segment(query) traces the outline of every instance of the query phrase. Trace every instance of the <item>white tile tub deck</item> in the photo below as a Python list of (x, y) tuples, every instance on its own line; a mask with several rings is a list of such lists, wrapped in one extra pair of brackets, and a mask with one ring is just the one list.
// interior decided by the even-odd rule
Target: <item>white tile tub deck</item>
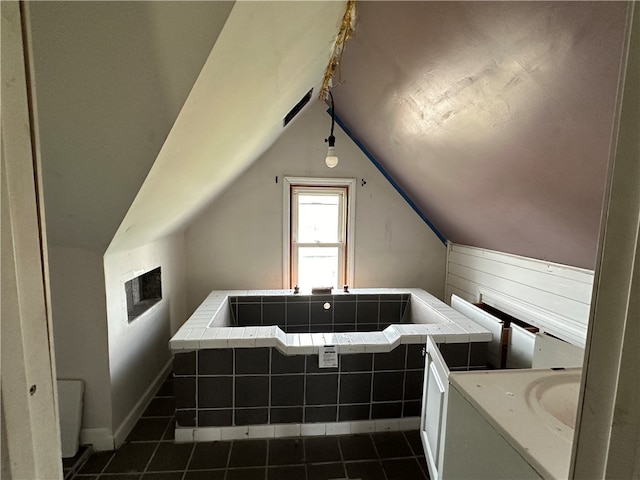
[(170, 349), (174, 352), (216, 348), (276, 347), (284, 354), (317, 354), (320, 348), (327, 345), (335, 345), (339, 353), (391, 352), (398, 344), (425, 344), (427, 336), (432, 336), (437, 343), (488, 342), (492, 337), (491, 332), (471, 320), (424, 290), (418, 289), (352, 289), (348, 294), (336, 289), (331, 295), (411, 294), (411, 323), (394, 324), (379, 332), (302, 333), (296, 334), (286, 334), (276, 326), (219, 327), (210, 325), (217, 323), (218, 317), (229, 315), (228, 297), (241, 296), (265, 296), (292, 295), (292, 290), (245, 290), (213, 291), (178, 331), (170, 341)]

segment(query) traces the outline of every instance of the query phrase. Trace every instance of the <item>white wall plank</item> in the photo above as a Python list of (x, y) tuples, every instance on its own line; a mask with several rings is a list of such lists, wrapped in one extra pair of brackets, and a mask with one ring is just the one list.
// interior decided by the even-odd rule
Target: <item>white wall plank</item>
[(560, 275), (547, 271), (543, 271), (526, 265), (503, 262), (498, 258), (488, 258), (474, 255), (464, 254), (458, 251), (452, 251), (450, 255), (450, 262), (454, 264), (465, 265), (480, 272), (489, 273), (498, 277), (504, 278), (565, 297), (583, 302), (588, 302), (591, 296), (593, 278), (587, 283), (567, 275)]
[(573, 344), (584, 346), (589, 315), (594, 272), (588, 270), (509, 254), (456, 244), (449, 244), (445, 298), (448, 302), (453, 292), (468, 301), (479, 302), (483, 295), (509, 307), (511, 315), (519, 316), (515, 312), (523, 312), (522, 318), (540, 328)]
[(584, 283), (593, 284), (593, 271), (587, 269), (569, 266), (537, 259), (510, 254), (502, 252), (452, 243), (450, 251), (492, 260), (498, 262), (542, 272), (552, 275), (573, 279)]

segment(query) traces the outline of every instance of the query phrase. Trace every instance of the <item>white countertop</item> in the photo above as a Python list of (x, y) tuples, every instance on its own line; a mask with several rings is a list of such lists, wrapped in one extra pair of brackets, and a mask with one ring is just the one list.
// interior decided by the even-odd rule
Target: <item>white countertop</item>
[(221, 327), (212, 325), (219, 315), (226, 315), (229, 311), (228, 298), (238, 296), (253, 296), (292, 295), (292, 290), (247, 290), (213, 291), (209, 295), (173, 337), (170, 341), (170, 347), (173, 352), (211, 348), (276, 347), (285, 354), (317, 354), (321, 346), (335, 345), (340, 353), (391, 352), (398, 344), (424, 344), (428, 335), (432, 336), (437, 343), (459, 343), (491, 341), (491, 333), (424, 290), (418, 289), (377, 289), (351, 289), (349, 293), (344, 293), (340, 290), (333, 290), (332, 295), (411, 294), (411, 311), (418, 323), (394, 324), (379, 332), (311, 333), (285, 334), (278, 326)]
[[(472, 372), (452, 372), (449, 378), (451, 383), (528, 462), (544, 479), (568, 479), (573, 436), (573, 429), (548, 415), (540, 415), (541, 407), (536, 406), (534, 389), (545, 381), (551, 385), (567, 381), (580, 383), (581, 368), (574, 368), (561, 370), (541, 369), (517, 370), (499, 370)], [(578, 400), (576, 388), (575, 405)]]

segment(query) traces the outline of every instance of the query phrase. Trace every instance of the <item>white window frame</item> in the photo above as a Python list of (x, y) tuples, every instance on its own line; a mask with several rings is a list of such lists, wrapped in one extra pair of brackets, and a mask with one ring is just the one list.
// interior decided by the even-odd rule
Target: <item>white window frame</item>
[(346, 208), (347, 219), (346, 223), (345, 252), (346, 256), (345, 267), (346, 284), (354, 288), (355, 256), (355, 208), (356, 178), (318, 178), (285, 176), (283, 183), (284, 192), (283, 211), (283, 289), (291, 288), (292, 273), (291, 254), (292, 245), (291, 230), (291, 186), (302, 187), (341, 187), (347, 189)]

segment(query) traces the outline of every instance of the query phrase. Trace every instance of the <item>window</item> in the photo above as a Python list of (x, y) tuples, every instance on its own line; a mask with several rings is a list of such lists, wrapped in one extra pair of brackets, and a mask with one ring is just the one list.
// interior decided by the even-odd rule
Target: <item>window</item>
[(145, 273), (130, 280), (125, 283), (125, 290), (127, 305), (128, 322), (130, 323), (152, 307), (162, 299), (161, 268), (159, 267), (155, 269)]
[(355, 180), (285, 178), (285, 218), (289, 220), (286, 234), (285, 257), (285, 288), (291, 288), (298, 284), (303, 291), (307, 291), (314, 287), (327, 287), (340, 288), (342, 285), (352, 283), (352, 241), (353, 209), (353, 191), (351, 187)]

